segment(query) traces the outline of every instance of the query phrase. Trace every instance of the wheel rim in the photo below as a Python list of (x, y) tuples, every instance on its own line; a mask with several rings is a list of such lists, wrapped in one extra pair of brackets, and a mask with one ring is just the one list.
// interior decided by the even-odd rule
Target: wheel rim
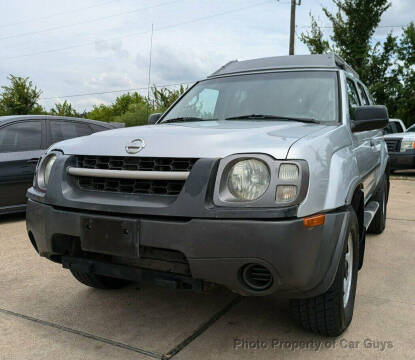
[(353, 260), (353, 240), (352, 235), (350, 232), (348, 239), (346, 252), (345, 259), (345, 264), (343, 286), (343, 306), (346, 307), (348, 303), (350, 295), (351, 289), (352, 280)]

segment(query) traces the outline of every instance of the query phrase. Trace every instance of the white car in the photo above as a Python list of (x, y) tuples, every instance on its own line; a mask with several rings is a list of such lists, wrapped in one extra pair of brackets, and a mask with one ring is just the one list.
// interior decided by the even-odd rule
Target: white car
[(402, 170), (415, 169), (415, 124), (414, 124), (404, 132), (398, 133), (388, 134), (384, 136), (385, 140), (387, 144), (388, 150), (390, 157), (390, 162), (391, 170)]

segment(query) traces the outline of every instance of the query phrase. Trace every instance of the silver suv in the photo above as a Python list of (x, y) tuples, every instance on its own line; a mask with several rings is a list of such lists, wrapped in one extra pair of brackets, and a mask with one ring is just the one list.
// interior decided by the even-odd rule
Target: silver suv
[(196, 83), (163, 114), (152, 114), (148, 126), (113, 130), (55, 144), (46, 152), (38, 166), (33, 187), (28, 191), (27, 228), (30, 240), (39, 254), (68, 268), (77, 280), (89, 286), (100, 288), (118, 288), (132, 281), (148, 281), (171, 286), (202, 291), (214, 284), (220, 284), (244, 296), (282, 296), (290, 298), (293, 317), (305, 328), (324, 335), (335, 336), (343, 332), (352, 320), (358, 270), (362, 267), (366, 230), (379, 234), (384, 230), (389, 187), (388, 153), (381, 129), (389, 123), (386, 107), (374, 105), (366, 88), (352, 69), (336, 55), (278, 57), (228, 63), (206, 79)]

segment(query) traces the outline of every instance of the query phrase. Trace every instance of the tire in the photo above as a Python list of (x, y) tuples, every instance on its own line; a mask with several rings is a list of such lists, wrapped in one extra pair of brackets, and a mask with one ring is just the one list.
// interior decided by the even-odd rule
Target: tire
[[(305, 299), (291, 299), (290, 304), (291, 312), (295, 322), (305, 329), (320, 335), (337, 337), (344, 332), (351, 322), (353, 316), (357, 279), (359, 260), (359, 240), (358, 221), (354, 210), (351, 210), (350, 222), (347, 236), (335, 278), (330, 288), (324, 293), (314, 297)], [(352, 259), (352, 267), (350, 264), (346, 259)], [(350, 281), (346, 281), (346, 274), (351, 279)], [(343, 291), (347, 287), (349, 291)], [(345, 293), (349, 294), (346, 297)]]
[(76, 279), (83, 284), (93, 288), (102, 289), (118, 289), (123, 287), (127, 285), (130, 281), (125, 280), (108, 277), (91, 273), (80, 272), (75, 270), (70, 270), (75, 279)]
[(386, 174), (383, 175), (380, 185), (372, 198), (375, 202), (376, 200), (379, 204), (379, 208), (372, 221), (368, 229), (368, 233), (376, 234), (380, 234), (384, 231), (386, 224), (387, 207), (389, 183), (388, 178)]

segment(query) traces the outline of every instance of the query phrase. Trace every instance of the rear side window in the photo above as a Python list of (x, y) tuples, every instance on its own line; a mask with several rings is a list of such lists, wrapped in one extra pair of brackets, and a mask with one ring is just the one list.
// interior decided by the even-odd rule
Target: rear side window
[(0, 129), (0, 153), (39, 150), (42, 148), (42, 125), (40, 121), (30, 121), (28, 122), (21, 122), (8, 125)]
[(363, 105), (370, 105), (370, 102), (365, 90), (362, 84), (358, 83), (358, 87), (361, 99), (362, 99)]
[(80, 122), (66, 121), (58, 121), (50, 120), (51, 139), (51, 143), (55, 143), (64, 140), (82, 136), (91, 135), (92, 131), (88, 125)]

